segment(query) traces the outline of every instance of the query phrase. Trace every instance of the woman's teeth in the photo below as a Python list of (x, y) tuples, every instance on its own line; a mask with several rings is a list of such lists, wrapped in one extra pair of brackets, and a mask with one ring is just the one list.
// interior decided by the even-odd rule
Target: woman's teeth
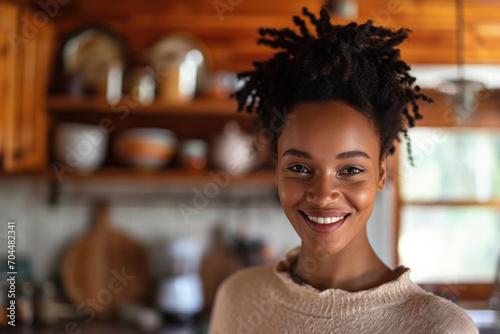
[(338, 217), (329, 217), (325, 218), (321, 217), (317, 217), (307, 216), (311, 221), (321, 224), (329, 224), (337, 222), (343, 219), (346, 216)]

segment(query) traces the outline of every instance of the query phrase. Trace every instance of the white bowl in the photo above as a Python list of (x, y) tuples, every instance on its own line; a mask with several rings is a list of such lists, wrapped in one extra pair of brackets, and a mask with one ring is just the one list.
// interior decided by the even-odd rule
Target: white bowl
[(102, 164), (105, 158), (107, 152), (108, 134), (97, 125), (93, 125), (77, 123), (64, 122), (58, 124), (55, 130), (54, 142), (56, 159), (79, 172), (85, 173), (89, 173), (99, 168)]

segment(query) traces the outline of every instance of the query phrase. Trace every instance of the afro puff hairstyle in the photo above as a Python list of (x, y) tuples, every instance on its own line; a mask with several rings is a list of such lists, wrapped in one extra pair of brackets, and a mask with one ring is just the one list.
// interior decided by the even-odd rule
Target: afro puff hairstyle
[[(266, 61), (253, 61), (254, 70), (237, 73), (237, 79), (243, 79), (244, 85), (230, 96), (237, 99), (239, 113), (244, 109), (249, 113), (256, 112), (261, 127), (272, 133), (269, 139), (274, 158), (277, 159), (277, 142), (287, 117), (276, 117), (277, 111), (287, 116), (298, 103), (336, 101), (344, 102), (363, 114), (376, 129), (380, 146), (380, 162), (383, 155), (391, 155), (395, 152), (394, 140), (400, 141), (399, 132), (402, 132), (407, 140), (407, 148), (412, 166), (411, 142), (407, 133), (409, 127), (414, 127), (415, 119), (422, 119), (416, 99), (432, 102), (434, 101), (420, 92), (419, 86), (411, 87), (416, 78), (409, 74), (410, 66), (400, 59), (400, 50), (394, 48), (407, 38), (411, 30), (404, 28), (395, 31), (388, 28), (373, 25), (373, 21), (369, 20), (362, 24), (351, 22), (346, 25), (335, 25), (330, 23), (330, 16), (326, 7), (322, 5), (319, 19), (304, 6), (302, 12), (316, 28), (317, 37), (312, 35), (303, 19), (298, 16), (293, 16), (293, 21), (300, 29), (300, 35), (290, 29), (259, 28), (260, 37), (256, 42), (277, 49), (285, 49)], [(409, 111), (408, 105), (412, 106), (412, 116)]]

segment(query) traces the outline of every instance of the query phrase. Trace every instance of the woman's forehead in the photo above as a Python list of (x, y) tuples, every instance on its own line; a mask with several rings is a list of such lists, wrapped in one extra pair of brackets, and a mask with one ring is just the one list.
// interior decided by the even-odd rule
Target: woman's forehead
[(321, 151), (331, 153), (349, 150), (359, 150), (373, 152), (370, 156), (379, 149), (378, 145), (377, 134), (370, 124), (369, 120), (358, 111), (343, 102), (331, 101), (327, 102), (309, 102), (298, 105), (292, 112), (291, 117), (288, 118), (279, 139), (278, 147), (284, 150), (291, 148), (297, 149)]

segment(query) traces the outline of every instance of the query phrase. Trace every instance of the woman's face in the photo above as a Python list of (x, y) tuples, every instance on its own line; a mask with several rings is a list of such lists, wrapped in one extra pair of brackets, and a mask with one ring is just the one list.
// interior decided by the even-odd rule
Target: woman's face
[[(376, 193), (383, 189), (386, 179), (385, 157), (379, 167), (379, 144), (376, 133), (364, 116), (344, 103), (331, 101), (323, 103), (309, 102), (298, 105), (289, 116), (278, 141), (278, 150), (276, 170), (276, 178), (280, 199), (284, 212), (302, 241), (308, 248), (322, 254), (332, 254), (338, 252), (352, 242), (359, 240), (373, 209)], [(341, 216), (347, 216), (336, 222)]]

